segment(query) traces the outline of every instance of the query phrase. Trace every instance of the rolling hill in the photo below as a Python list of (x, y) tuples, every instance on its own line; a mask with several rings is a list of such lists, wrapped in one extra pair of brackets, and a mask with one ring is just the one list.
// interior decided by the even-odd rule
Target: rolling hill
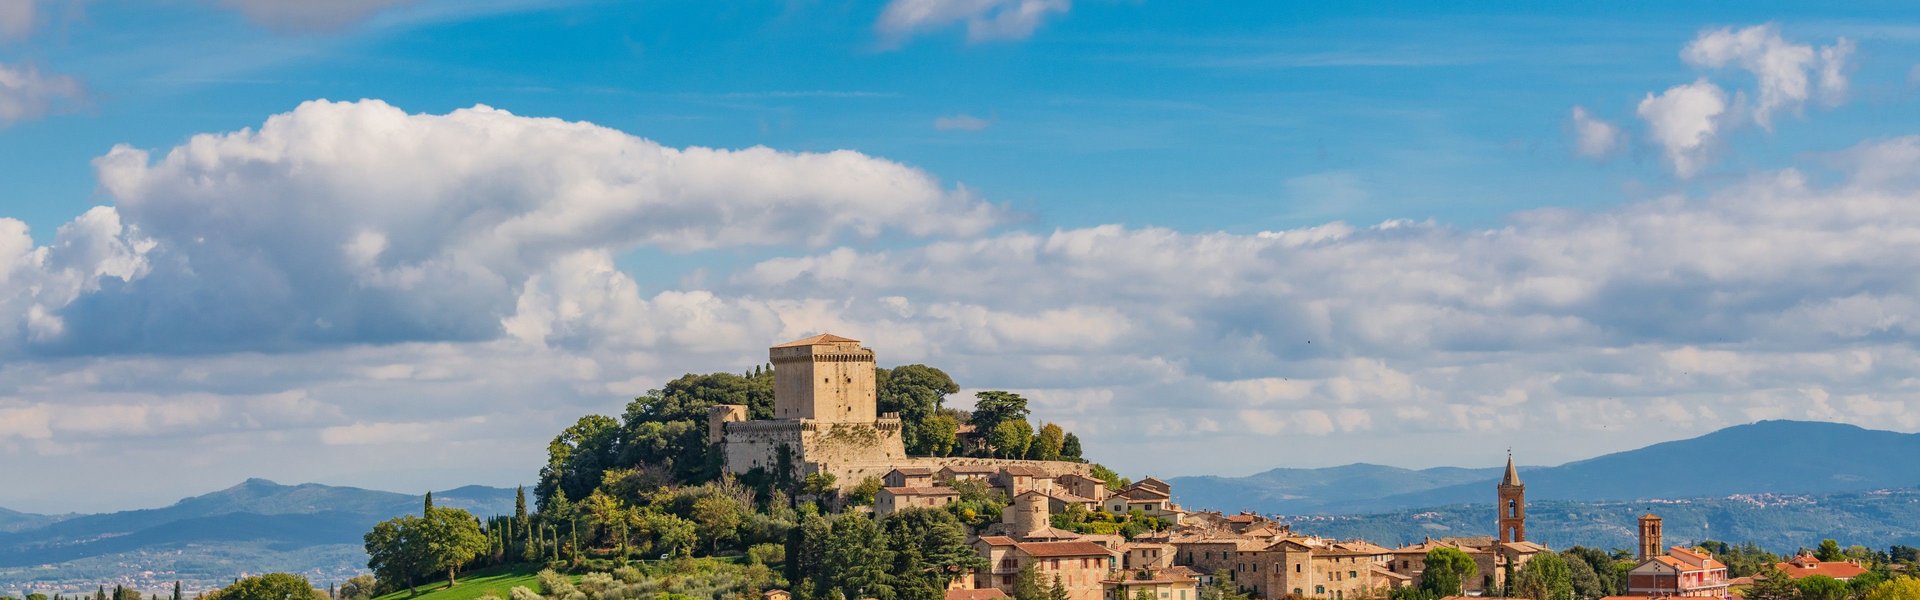
[[(1558, 466), (1520, 469), (1531, 501), (1585, 501), (1717, 497), (1738, 494), (1828, 494), (1920, 486), (1920, 435), (1870, 430), (1847, 424), (1791, 421), (1765, 421), (1731, 427), (1690, 439), (1662, 443)], [(1242, 478), (1172, 477), (1176, 500), (1186, 506), (1290, 514), (1387, 512), (1489, 501), (1499, 469), (1432, 469), (1417, 471), (1370, 465), (1350, 465), (1323, 469), (1280, 469)]]
[[(422, 496), (318, 484), (282, 485), (263, 479), (251, 479), (230, 488), (182, 500), (166, 507), (54, 519), (0, 534), (0, 593), (27, 589), (77, 591), (105, 582), (147, 587), (179, 580), (210, 585), (230, 579), (234, 573), (272, 569), (304, 573), (318, 581), (337, 581), (365, 569), (360, 537), (378, 521), (421, 510)], [(514, 489), (469, 486), (434, 494), (436, 505), (466, 509), (478, 515), (510, 514), (514, 505)], [(121, 580), (129, 573), (146, 573), (153, 581)]]

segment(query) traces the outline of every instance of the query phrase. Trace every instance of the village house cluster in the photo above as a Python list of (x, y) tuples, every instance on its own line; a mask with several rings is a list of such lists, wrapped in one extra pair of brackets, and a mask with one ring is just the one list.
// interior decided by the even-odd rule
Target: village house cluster
[[(771, 347), (770, 356), (775, 367), (775, 419), (749, 420), (744, 405), (715, 406), (709, 421), (710, 440), (723, 447), (727, 471), (741, 473), (788, 459), (798, 474), (828, 473), (844, 487), (871, 476), (883, 480), (872, 507), (877, 518), (907, 508), (942, 508), (960, 498), (955, 482), (974, 480), (998, 489), (1012, 500), (998, 523), (972, 533), (971, 544), (990, 565), (952, 582), (949, 600), (983, 600), (1010, 596), (1019, 573), (1030, 566), (1046, 586), (1060, 580), (1073, 600), (1130, 600), (1144, 591), (1161, 600), (1198, 600), (1198, 589), (1224, 577), (1230, 586), (1259, 598), (1299, 597), (1317, 600), (1378, 598), (1391, 589), (1418, 584), (1428, 552), (1441, 548), (1457, 549), (1473, 559), (1478, 573), (1462, 583), (1468, 596), (1490, 596), (1505, 588), (1506, 577), (1549, 548), (1527, 540), (1525, 488), (1510, 455), (1503, 478), (1496, 486), (1495, 536), (1434, 538), (1392, 549), (1363, 540), (1337, 540), (1299, 534), (1263, 515), (1188, 511), (1173, 502), (1170, 484), (1151, 476), (1117, 490), (1091, 475), (1090, 465), (1078, 462), (906, 456), (898, 415), (877, 413), (873, 351), (848, 338), (825, 334)], [(1662, 549), (1661, 519), (1649, 514), (1640, 520), (1640, 564), (1629, 573), (1629, 594), (1607, 600), (1694, 597), (1729, 598), (1726, 566), (1705, 554), (1681, 547)], [(1083, 534), (1054, 527), (1052, 515), (1074, 509), (1154, 517), (1168, 528), (1127, 539), (1117, 534)]]

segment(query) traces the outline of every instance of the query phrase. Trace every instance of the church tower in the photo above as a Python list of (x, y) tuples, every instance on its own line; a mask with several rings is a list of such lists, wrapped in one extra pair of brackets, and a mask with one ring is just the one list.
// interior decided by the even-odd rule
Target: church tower
[(1505, 475), (1501, 482), (1497, 485), (1498, 507), (1498, 524), (1499, 540), (1504, 543), (1525, 541), (1525, 489), (1518, 475), (1511, 453), (1509, 453)]
[(1656, 556), (1660, 556), (1666, 554), (1662, 547), (1662, 519), (1651, 512), (1639, 518), (1639, 551), (1638, 560), (1644, 562)]

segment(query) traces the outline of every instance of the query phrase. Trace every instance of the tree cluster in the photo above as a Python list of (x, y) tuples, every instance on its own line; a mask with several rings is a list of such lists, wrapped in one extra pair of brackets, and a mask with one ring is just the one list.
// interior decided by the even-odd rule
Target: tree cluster
[(898, 511), (877, 522), (863, 514), (849, 513), (828, 517), (808, 510), (788, 539), (786, 574), (799, 598), (872, 598), (878, 600), (937, 600), (944, 597), (944, 590), (951, 581), (987, 564), (966, 542), (966, 527), (948, 510), (914, 508)]

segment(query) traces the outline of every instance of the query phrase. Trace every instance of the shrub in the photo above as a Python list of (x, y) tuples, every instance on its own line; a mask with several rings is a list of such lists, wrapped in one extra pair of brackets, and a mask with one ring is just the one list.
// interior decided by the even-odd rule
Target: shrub
[(541, 571), (536, 575), (543, 595), (550, 597), (563, 597), (575, 591), (575, 587), (568, 578), (560, 574), (553, 569), (549, 568)]
[(541, 596), (525, 586), (516, 586), (510, 590), (509, 596), (511, 600), (544, 600)]
[(762, 564), (775, 565), (785, 563), (785, 546), (774, 544), (758, 544), (748, 548), (747, 555), (749, 564)]

